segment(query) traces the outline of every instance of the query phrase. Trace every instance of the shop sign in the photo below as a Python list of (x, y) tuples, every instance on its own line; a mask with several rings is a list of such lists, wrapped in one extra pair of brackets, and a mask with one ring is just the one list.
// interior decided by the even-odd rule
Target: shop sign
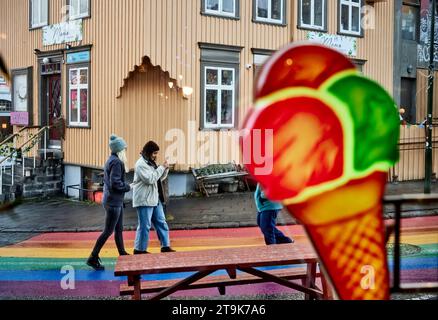
[(307, 32), (307, 40), (314, 42), (316, 42), (337, 50), (346, 55), (350, 57), (357, 57), (357, 39), (353, 37), (342, 36), (338, 35), (329, 34), (318, 32)]
[(82, 20), (72, 20), (74, 21), (65, 22), (57, 24), (50, 25), (43, 28), (43, 45), (46, 46), (65, 43), (70, 42), (81, 41), (83, 36), (82, 27)]
[(90, 51), (82, 51), (80, 52), (76, 52), (67, 54), (67, 64), (79, 63), (83, 63), (91, 61), (90, 60)]
[(29, 113), (27, 112), (11, 112), (10, 117), (11, 125), (28, 126), (29, 124)]

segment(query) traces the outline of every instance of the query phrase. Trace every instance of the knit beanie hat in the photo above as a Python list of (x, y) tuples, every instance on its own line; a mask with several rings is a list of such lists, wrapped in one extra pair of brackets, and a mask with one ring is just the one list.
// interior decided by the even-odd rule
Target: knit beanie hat
[(127, 148), (127, 145), (124, 139), (113, 134), (110, 137), (109, 147), (110, 147), (112, 153), (116, 153), (120, 152), (126, 148)]
[(142, 151), (142, 155), (148, 158), (150, 158), (153, 153), (160, 150), (158, 145), (154, 142), (152, 141), (148, 141), (150, 142), (147, 142)]

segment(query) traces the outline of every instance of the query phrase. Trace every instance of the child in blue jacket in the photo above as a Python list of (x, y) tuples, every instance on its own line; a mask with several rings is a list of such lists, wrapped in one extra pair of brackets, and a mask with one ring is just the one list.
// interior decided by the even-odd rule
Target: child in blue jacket
[(264, 236), (265, 242), (267, 245), (278, 244), (293, 243), (294, 240), (284, 235), (276, 226), (276, 221), (278, 214), (283, 208), (282, 204), (270, 201), (265, 195), (259, 183), (254, 195), (255, 199), (256, 206), (258, 211), (257, 218), (257, 223), (261, 230)]

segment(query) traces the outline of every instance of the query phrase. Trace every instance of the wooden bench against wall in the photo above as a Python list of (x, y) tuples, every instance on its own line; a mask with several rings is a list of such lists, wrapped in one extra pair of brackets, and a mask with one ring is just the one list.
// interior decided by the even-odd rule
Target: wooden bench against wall
[(199, 168), (200, 169), (191, 168), (192, 173), (195, 179), (197, 185), (199, 189), (202, 193), (208, 197), (209, 193), (206, 186), (212, 183), (227, 179), (235, 179), (243, 181), (248, 191), (250, 190), (247, 178), (249, 175), (242, 167), (234, 163), (230, 163), (228, 164), (212, 164)]

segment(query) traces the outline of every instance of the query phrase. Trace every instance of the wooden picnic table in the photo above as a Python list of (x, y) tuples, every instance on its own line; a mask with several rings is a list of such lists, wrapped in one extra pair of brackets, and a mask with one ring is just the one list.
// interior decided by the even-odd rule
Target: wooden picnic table
[[(219, 270), (226, 270), (230, 279), (235, 279), (238, 271), (252, 275), (258, 282), (273, 282), (305, 293), (307, 298), (322, 298), (326, 296), (315, 285), (318, 259), (314, 250), (310, 244), (295, 243), (278, 245), (229, 248), (206, 250), (126, 256), (122, 256), (118, 258), (115, 269), (115, 276), (128, 276), (128, 286), (133, 286), (133, 299), (140, 300), (142, 291), (141, 280), (141, 275), (186, 272), (195, 272), (186, 278), (175, 281), (167, 287), (161, 288), (159, 292), (148, 298), (151, 300), (159, 300), (177, 291), (186, 289), (199, 280), (210, 276), (214, 278), (211, 274)], [(255, 269), (259, 267), (300, 265), (307, 264), (306, 273), (302, 285), (292, 282), (285, 278), (269, 272)], [(327, 286), (327, 282), (321, 277), (323, 281), (323, 287)]]

